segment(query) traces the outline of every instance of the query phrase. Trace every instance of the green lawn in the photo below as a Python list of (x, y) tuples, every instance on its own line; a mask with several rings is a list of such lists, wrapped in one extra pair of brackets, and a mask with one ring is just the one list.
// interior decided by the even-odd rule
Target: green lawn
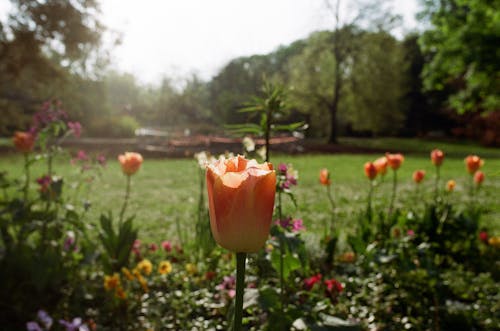
[[(128, 213), (136, 215), (136, 224), (140, 229), (140, 238), (147, 240), (154, 240), (175, 239), (177, 235), (175, 223), (178, 220), (188, 235), (193, 233), (199, 189), (199, 169), (194, 159), (146, 159), (142, 168), (132, 179), (132, 190)], [(318, 234), (323, 228), (323, 224), (331, 220), (325, 188), (318, 183), (318, 171), (325, 166), (331, 171), (332, 185), (337, 207), (334, 225), (341, 227), (352, 227), (355, 213), (364, 209), (369, 182), (364, 176), (363, 165), (366, 161), (373, 160), (376, 155), (315, 155), (293, 156), (279, 155), (272, 158), (275, 164), (282, 162), (292, 164), (299, 172), (299, 185), (293, 188), (296, 194), (298, 205), (296, 210), (289, 200), (285, 206), (285, 213), (302, 218), (307, 229)], [(91, 201), (92, 207), (86, 217), (89, 222), (95, 222), (102, 211), (112, 210), (116, 215), (119, 211), (124, 197), (125, 179), (116, 160), (109, 162), (101, 177), (94, 182), (88, 195), (82, 189), (77, 197), (76, 191), (70, 187), (80, 178), (78, 170), (65, 159), (60, 159), (54, 164), (55, 172), (65, 178), (66, 196), (72, 198), (69, 202), (80, 208), (85, 197)], [(417, 169), (423, 169), (428, 173), (422, 185), (422, 192), (430, 196), (433, 188), (434, 169), (427, 155), (409, 155), (398, 173), (401, 184), (397, 204), (421, 208), (423, 204), (422, 200), (415, 197), (415, 185), (411, 179), (412, 172)], [(487, 176), (479, 198), (488, 212), (483, 219), (484, 224), (499, 230), (500, 206), (498, 202), (498, 192), (500, 192), (500, 158), (487, 159), (483, 170)], [(468, 175), (465, 170), (463, 159), (467, 153), (463, 153), (463, 157), (447, 158), (442, 167), (442, 187), (448, 179), (455, 179), (457, 183), (456, 191), (449, 197), (461, 207), (467, 202)], [(10, 178), (20, 178), (22, 174), (22, 158), (14, 156), (0, 158), (0, 171), (7, 170)], [(375, 204), (386, 206), (391, 188), (391, 173), (375, 192)], [(44, 174), (45, 168), (41, 161), (33, 166), (32, 177), (36, 178)], [(37, 194), (33, 183), (31, 194)]]

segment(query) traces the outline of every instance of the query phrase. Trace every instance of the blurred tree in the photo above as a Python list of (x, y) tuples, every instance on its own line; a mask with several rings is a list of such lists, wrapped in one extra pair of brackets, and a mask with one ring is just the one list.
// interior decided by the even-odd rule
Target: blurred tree
[[(354, 54), (359, 51), (361, 44), (355, 40), (360, 26), (366, 25), (368, 30), (383, 31), (388, 30), (398, 21), (398, 17), (390, 14), (390, 10), (384, 7), (387, 2), (383, 0), (368, 2), (356, 1), (356, 8), (345, 12), (353, 15), (344, 15), (340, 0), (325, 1), (326, 7), (333, 18), (333, 31), (329, 33), (322, 33), (314, 35), (309, 46), (295, 61), (293, 67), (295, 72), (292, 87), (296, 96), (295, 100), (299, 106), (313, 117), (318, 115), (310, 110), (323, 109), (328, 112), (329, 120), (329, 143), (336, 143), (338, 134), (338, 115), (341, 104), (341, 100), (346, 92), (345, 83), (351, 72)], [(320, 117), (323, 124), (326, 114), (321, 114)], [(299, 82), (303, 79), (309, 82)], [(299, 65), (302, 61), (306, 65)]]
[(427, 90), (449, 91), (448, 101), (450, 106), (460, 113), (468, 111), (491, 111), (500, 109), (500, 98), (498, 93), (500, 89), (500, 57), (498, 45), (500, 45), (500, 4), (498, 0), (422, 0), (423, 10), (419, 15), (424, 22), (430, 23), (430, 29), (423, 33), (420, 39), (422, 50), (427, 59), (423, 69), (424, 87)]
[(378, 32), (364, 32), (357, 37), (358, 49), (351, 54), (352, 66), (348, 76), (345, 80), (346, 93), (344, 106), (348, 110), (345, 115), (355, 131), (368, 131), (375, 135), (386, 134), (396, 134), (403, 125), (406, 115), (402, 102), (406, 90), (405, 73), (407, 65), (404, 60), (402, 46), (393, 36), (386, 32), (380, 31)]
[(100, 33), (104, 30), (97, 18), (98, 8), (96, 1), (90, 0), (76, 0), (72, 1), (50, 0), (43, 1), (29, 0), (11, 0), (12, 10), (7, 20), (0, 23), (0, 102), (3, 118), (0, 132), (7, 133), (17, 128), (26, 127), (29, 116), (43, 100), (60, 96), (60, 91), (66, 90), (73, 84), (80, 84), (71, 76), (75, 74), (90, 78), (103, 63), (97, 47), (100, 42)]

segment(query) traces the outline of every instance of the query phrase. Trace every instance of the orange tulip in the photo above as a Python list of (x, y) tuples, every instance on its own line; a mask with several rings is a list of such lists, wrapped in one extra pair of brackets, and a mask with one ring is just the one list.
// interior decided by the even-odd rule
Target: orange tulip
[(377, 175), (377, 169), (375, 165), (371, 162), (367, 162), (364, 166), (365, 175), (371, 180), (373, 180)]
[(35, 141), (35, 137), (31, 133), (27, 132), (24, 132), (16, 131), (13, 137), (13, 142), (17, 150), (24, 153), (28, 153), (32, 151), (34, 146)]
[(475, 155), (469, 155), (464, 160), (466, 165), (467, 171), (471, 174), (473, 174), (483, 166), (484, 162), (481, 158)]
[(413, 174), (413, 178), (414, 182), (418, 184), (424, 179), (425, 175), (425, 171), (423, 170), (416, 170)]
[(263, 247), (269, 234), (273, 211), (276, 187), (276, 175), (271, 163), (258, 164), (255, 160), (248, 160), (241, 156), (221, 160), (207, 166), (206, 179), (208, 194), (211, 230), (215, 240), (220, 246), (237, 253), (249, 253), (256, 252)]
[(394, 170), (398, 170), (400, 167), (404, 160), (404, 156), (401, 154), (392, 154), (386, 153), (387, 162), (390, 167)]
[(448, 192), (452, 192), (455, 189), (456, 183), (454, 180), (449, 180), (446, 185), (446, 189)]
[(480, 186), (484, 180), (485, 176), (483, 172), (481, 171), (477, 171), (474, 175), (474, 181), (477, 186)]
[(325, 169), (321, 169), (320, 172), (319, 180), (322, 185), (328, 186), (331, 184), (330, 175), (328, 169), (324, 168)]
[(140, 168), (143, 161), (141, 154), (137, 153), (130, 152), (126, 152), (126, 153), (118, 156), (118, 159), (121, 165), (122, 170), (125, 175), (130, 176), (136, 173), (139, 169)]
[(441, 150), (437, 149), (433, 149), (435, 150), (432, 150), (430, 155), (432, 163), (436, 166), (438, 166), (438, 167), (442, 165), (444, 158), (444, 154)]
[(377, 174), (384, 175), (385, 175), (387, 171), (387, 167), (388, 163), (387, 158), (384, 156), (374, 161), (373, 163), (377, 171)]

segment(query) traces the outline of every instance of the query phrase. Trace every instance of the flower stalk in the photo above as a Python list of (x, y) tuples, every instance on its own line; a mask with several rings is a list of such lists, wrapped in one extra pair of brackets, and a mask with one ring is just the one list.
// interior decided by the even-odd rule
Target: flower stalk
[(235, 307), (233, 327), (233, 331), (240, 331), (242, 328), (243, 306), (244, 288), (246, 258), (247, 254), (245, 253), (236, 253), (236, 284)]
[(131, 176), (126, 176), (126, 190), (123, 204), (121, 209), (119, 219), (121, 223), (122, 221), (127, 207), (130, 194), (131, 178)]

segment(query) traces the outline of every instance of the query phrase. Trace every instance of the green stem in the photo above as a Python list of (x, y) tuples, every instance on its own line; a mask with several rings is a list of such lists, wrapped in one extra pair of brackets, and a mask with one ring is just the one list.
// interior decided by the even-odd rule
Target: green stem
[[(331, 206), (332, 220), (332, 224), (335, 214), (335, 205), (333, 197), (331, 192), (330, 185), (327, 185), (327, 195)], [(328, 232), (327, 228), (328, 228), (327, 224), (325, 222), (325, 226), (324, 233), (326, 239), (326, 237)]]
[(439, 196), (439, 191), (440, 173), (440, 166), (436, 166), (436, 178), (435, 182), (434, 197), (435, 202), (436, 204)]
[(373, 184), (373, 180), (370, 180), (370, 187), (368, 195), (367, 208), (367, 215), (370, 222), (372, 221), (372, 198), (374, 185)]
[[(284, 246), (284, 241), (282, 237), (280, 235), (279, 239), (280, 259), (279, 258), (280, 268), (280, 285), (281, 307), (281, 311), (283, 314), (284, 304), (284, 253), (285, 255)], [(277, 205), (278, 221), (281, 222), (282, 220), (282, 193), (280, 189), (278, 192), (278, 201)]]
[(29, 158), (28, 153), (24, 153), (24, 160), (25, 180), (25, 184), (23, 190), (24, 196), (24, 200), (26, 203), (28, 196), (30, 179)]
[(244, 288), (245, 288), (244, 284), (245, 276), (245, 264), (247, 253), (237, 253), (236, 256), (237, 267), (236, 274), (236, 286), (235, 307), (233, 329), (233, 331), (240, 331), (242, 328), (243, 306)]
[(393, 183), (392, 194), (389, 209), (389, 216), (392, 214), (396, 197), (397, 189), (397, 170), (394, 170), (393, 173)]
[(121, 210), (119, 219), (121, 223), (123, 221), (123, 217), (128, 204), (129, 194), (130, 196), (130, 190), (131, 176), (127, 176), (126, 191), (124, 201)]

